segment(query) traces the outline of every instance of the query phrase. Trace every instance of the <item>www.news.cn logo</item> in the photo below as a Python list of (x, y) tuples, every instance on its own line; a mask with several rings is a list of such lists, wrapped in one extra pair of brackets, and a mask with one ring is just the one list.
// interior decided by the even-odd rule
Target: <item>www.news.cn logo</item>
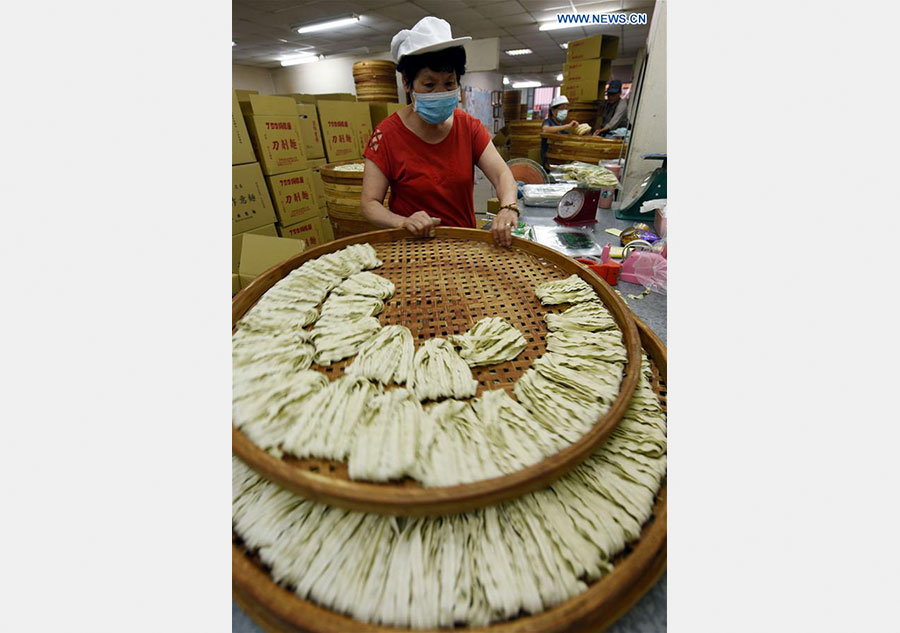
[(556, 14), (558, 24), (590, 24), (613, 25), (642, 25), (647, 24), (647, 13), (615, 13), (611, 14), (607, 13), (598, 14)]

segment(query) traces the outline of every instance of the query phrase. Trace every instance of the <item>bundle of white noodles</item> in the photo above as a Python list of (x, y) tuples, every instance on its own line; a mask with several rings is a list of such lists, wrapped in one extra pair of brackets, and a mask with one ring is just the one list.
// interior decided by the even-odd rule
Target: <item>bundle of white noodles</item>
[[(477, 626), (546, 610), (586, 590), (586, 584), (610, 572), (613, 558), (639, 536), (642, 526), (648, 519), (666, 467), (665, 417), (649, 382), (649, 366), (645, 360), (635, 397), (619, 425), (593, 457), (546, 489), (493, 507), (451, 516), (408, 519), (341, 510), (300, 498), (263, 479), (235, 458), (233, 462), (233, 530), (270, 569), (273, 579), (302, 598), (365, 622), (390, 626), (418, 628)], [(416, 407), (416, 399), (402, 394), (394, 397)]]

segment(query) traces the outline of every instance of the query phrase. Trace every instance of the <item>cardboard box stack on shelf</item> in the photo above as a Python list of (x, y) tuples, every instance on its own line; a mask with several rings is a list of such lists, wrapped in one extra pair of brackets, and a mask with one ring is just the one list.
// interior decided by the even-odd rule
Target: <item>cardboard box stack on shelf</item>
[[(569, 42), (566, 60), (563, 71), (563, 83), (560, 91), (572, 102), (579, 103), (593, 102), (604, 99), (606, 82), (610, 79), (612, 61), (617, 55), (619, 40), (618, 36), (604, 35), (598, 35)], [(595, 122), (585, 121), (593, 126)]]
[(258, 163), (252, 162), (240, 165), (233, 165), (232, 218), (233, 250), (232, 275), (233, 296), (242, 286), (239, 277), (241, 273), (240, 262), (243, 240), (247, 234), (277, 235), (275, 224), (276, 217), (263, 174)]
[[(293, 100), (273, 101), (273, 97), (260, 96), (254, 91), (233, 91), (233, 157), (232, 228), (233, 240), (232, 289), (234, 294), (266, 269), (290, 255), (300, 252), (306, 247), (306, 242), (279, 238), (276, 223), (278, 207), (270, 196), (268, 178), (299, 169), (308, 173), (299, 130), (300, 120)], [(311, 198), (311, 188), (306, 197)]]
[[(338, 162), (361, 158), (362, 154), (356, 122), (360, 112), (360, 106), (365, 107), (368, 112), (368, 104), (360, 104), (356, 102), (321, 100), (316, 103), (320, 122), (328, 163)], [(372, 121), (369, 117), (369, 128)]]
[[(334, 236), (327, 213), (322, 182), (317, 168), (327, 163), (322, 125), (328, 125), (321, 122), (317, 104), (324, 95), (289, 94), (297, 104), (298, 115), (301, 119), (300, 129), (307, 158), (307, 169), (268, 178), (270, 191), (275, 202), (279, 233), (282, 237), (303, 240), (310, 248), (333, 240)], [(355, 103), (352, 95), (333, 94), (327, 95), (342, 105), (338, 108), (342, 113), (346, 108), (365, 109), (366, 116), (364, 121), (351, 120), (346, 127), (341, 126), (343, 139), (339, 139), (339, 143), (352, 145), (355, 154), (359, 144), (359, 136), (366, 133), (365, 124), (369, 122), (368, 105)]]
[(268, 176), (306, 168), (306, 159), (300, 134), (300, 120), (295, 101), (287, 97), (249, 94), (246, 100), (239, 100), (243, 114), (264, 174)]

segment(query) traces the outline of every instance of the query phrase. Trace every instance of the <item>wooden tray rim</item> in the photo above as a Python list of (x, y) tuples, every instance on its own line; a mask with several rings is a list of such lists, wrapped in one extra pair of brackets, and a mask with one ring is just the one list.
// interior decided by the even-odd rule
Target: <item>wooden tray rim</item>
[[(241, 431), (232, 425), (232, 452), (264, 477), (297, 494), (316, 501), (344, 508), (374, 513), (413, 516), (441, 515), (484, 507), (545, 487), (588, 458), (615, 427), (628, 407), (636, 386), (640, 369), (640, 338), (630, 311), (605, 281), (584, 266), (558, 252), (530, 241), (515, 237), (511, 245), (555, 264), (564, 271), (580, 275), (600, 294), (622, 333), (628, 361), (618, 395), (608, 412), (579, 440), (534, 465), (503, 476), (471, 483), (437, 488), (387, 486), (375, 483), (342, 481), (323, 474), (299, 469), (259, 448)], [(232, 326), (275, 283), (306, 261), (357, 243), (377, 243), (413, 238), (403, 229), (390, 229), (358, 234), (330, 242), (303, 252), (267, 270), (234, 297), (232, 304)], [(491, 233), (478, 229), (438, 227), (435, 232), (437, 237), (494, 243)]]

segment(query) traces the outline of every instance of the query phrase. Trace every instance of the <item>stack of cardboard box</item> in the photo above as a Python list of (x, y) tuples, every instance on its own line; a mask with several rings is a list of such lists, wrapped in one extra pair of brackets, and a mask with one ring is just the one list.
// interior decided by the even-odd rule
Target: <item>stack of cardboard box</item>
[(569, 42), (566, 61), (563, 72), (563, 84), (560, 92), (572, 102), (588, 102), (604, 99), (606, 82), (611, 78), (611, 62), (617, 56), (619, 37), (610, 35), (598, 35)]
[[(257, 162), (247, 127), (239, 104), (237, 91), (233, 91), (233, 108), (232, 121), (233, 131), (232, 162), (233, 166), (232, 217), (233, 248), (232, 281), (233, 296), (240, 290), (240, 260), (242, 240), (245, 233), (249, 232), (276, 235), (274, 209), (260, 167)], [(247, 98), (250, 93), (244, 90), (241, 96)]]
[(300, 131), (307, 160), (307, 169), (301, 174), (284, 174), (282, 178), (270, 179), (270, 189), (278, 207), (278, 201), (283, 201), (285, 205), (285, 212), (279, 215), (279, 232), (282, 237), (304, 240), (310, 248), (334, 240), (334, 235), (329, 222), (318, 168), (327, 163), (322, 131), (317, 108), (315, 95), (287, 94), (294, 102), (300, 122)]
[(334, 239), (333, 227), (327, 215), (324, 189), (319, 170), (325, 163), (332, 163), (361, 160), (375, 125), (386, 117), (400, 109), (404, 105), (373, 102), (357, 102), (354, 96), (350, 94), (339, 93), (323, 95), (291, 95), (299, 102), (314, 103), (318, 117), (324, 149), (323, 159), (311, 161), (313, 185), (322, 220), (317, 227), (315, 222), (309, 222), (303, 226), (298, 226), (287, 232), (282, 231), (283, 235), (302, 237), (315, 234), (320, 229), (328, 241)]
[(304, 250), (306, 243), (277, 238), (276, 219), (277, 207), (270, 196), (266, 175), (306, 166), (298, 130), (300, 121), (294, 112), (293, 120), (278, 102), (272, 102), (253, 91), (233, 91), (233, 136), (232, 225), (233, 243), (232, 284), (233, 294), (248, 284), (261, 272), (285, 258), (284, 253), (293, 254)]

